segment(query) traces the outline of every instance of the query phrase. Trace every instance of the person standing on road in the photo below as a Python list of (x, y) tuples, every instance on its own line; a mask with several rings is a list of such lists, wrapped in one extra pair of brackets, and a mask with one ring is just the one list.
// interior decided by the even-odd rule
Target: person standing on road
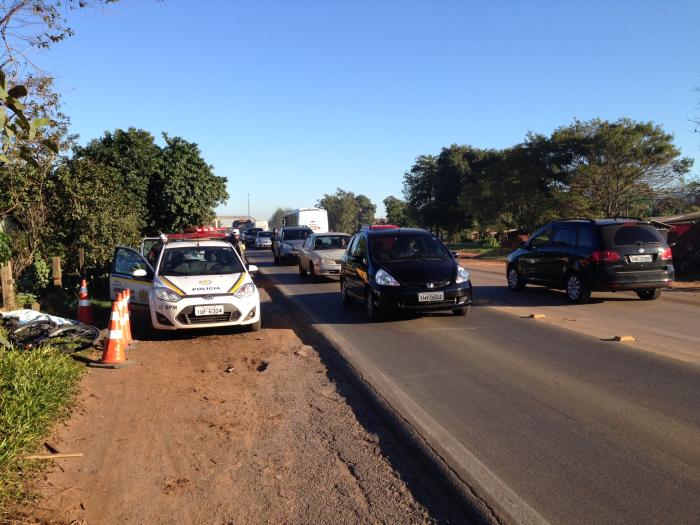
[(233, 230), (229, 239), (229, 243), (231, 244), (238, 254), (243, 261), (243, 262), (247, 264), (247, 261), (245, 257), (245, 244), (241, 241), (240, 237), (240, 233), (239, 229), (233, 229)]

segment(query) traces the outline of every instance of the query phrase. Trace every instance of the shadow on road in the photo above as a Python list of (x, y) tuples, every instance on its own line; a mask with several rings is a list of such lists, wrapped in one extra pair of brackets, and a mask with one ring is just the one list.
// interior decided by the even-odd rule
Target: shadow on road
[[(538, 286), (527, 286), (524, 290), (517, 292), (512, 292), (505, 286), (493, 286), (475, 285), (474, 292), (475, 306), (490, 306), (531, 307), (551, 306), (576, 308), (584, 305), (570, 303), (567, 299), (564, 291)], [(595, 291), (587, 304), (602, 304), (608, 302), (633, 302), (640, 300), (633, 292), (621, 292), (615, 296), (597, 297)]]

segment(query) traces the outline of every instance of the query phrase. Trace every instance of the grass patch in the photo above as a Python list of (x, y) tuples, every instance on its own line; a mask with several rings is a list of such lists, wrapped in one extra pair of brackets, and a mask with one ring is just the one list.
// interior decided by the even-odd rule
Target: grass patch
[(68, 355), (56, 351), (48, 346), (29, 351), (21, 351), (0, 347), (0, 523), (8, 506), (18, 502), (28, 495), (26, 484), (28, 475), (37, 462), (23, 462), (22, 457), (35, 449), (44, 440), (56, 422), (68, 416), (70, 406), (78, 389), (78, 382), (84, 370), (83, 366)]
[(475, 241), (470, 242), (454, 243), (447, 243), (446, 246), (451, 250), (455, 250), (484, 253), (494, 248), (488, 246), (481, 242)]

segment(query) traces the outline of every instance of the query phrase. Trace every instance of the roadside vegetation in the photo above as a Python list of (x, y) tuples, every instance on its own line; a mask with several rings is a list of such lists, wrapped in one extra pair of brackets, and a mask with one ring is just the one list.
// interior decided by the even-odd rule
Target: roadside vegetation
[(56, 422), (68, 416), (70, 406), (78, 389), (78, 383), (84, 369), (82, 365), (70, 357), (47, 346), (30, 351), (19, 351), (0, 344), (0, 523), (6, 518), (12, 507), (28, 495), (27, 483), (29, 475), (38, 466), (37, 462), (22, 461), (23, 456), (37, 448)]

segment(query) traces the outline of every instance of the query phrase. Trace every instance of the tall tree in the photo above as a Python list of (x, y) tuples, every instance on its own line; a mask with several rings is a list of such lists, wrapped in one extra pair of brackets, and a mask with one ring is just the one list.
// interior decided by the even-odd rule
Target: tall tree
[(269, 219), (268, 223), (269, 229), (281, 228), (283, 225), (283, 217), (294, 210), (288, 207), (278, 207)]
[(571, 125), (559, 128), (551, 135), (552, 146), (563, 153), (561, 167), (570, 177), (570, 189), (588, 200), (592, 214), (610, 217), (640, 213), (640, 209), (647, 209), (654, 196), (677, 186), (692, 165), (692, 159), (680, 157), (680, 151), (673, 143), (672, 135), (665, 133), (661, 127), (650, 122), (638, 122), (627, 119), (610, 122), (598, 119), (588, 121), (576, 121)]
[(394, 196), (388, 196), (383, 201), (386, 211), (386, 218), (388, 223), (406, 227), (411, 225), (407, 212), (407, 207), (406, 202)]
[(360, 194), (355, 197), (355, 203), (357, 210), (357, 215), (355, 227), (355, 230), (359, 230), (363, 226), (373, 224), (376, 211), (376, 207), (367, 196)]
[(162, 184), (163, 162), (163, 152), (155, 142), (153, 135), (147, 131), (131, 127), (126, 130), (117, 129), (112, 132), (106, 131), (102, 137), (92, 140), (84, 147), (75, 148), (74, 159), (84, 159), (111, 168), (115, 176), (114, 185), (130, 195), (131, 204), (137, 211), (139, 229), (156, 233), (160, 225), (156, 223), (158, 213), (151, 206), (158, 207), (157, 198), (159, 188)]
[(329, 228), (334, 231), (353, 233), (357, 230), (357, 225), (359, 210), (354, 193), (343, 190), (338, 188), (335, 194), (326, 194), (319, 200), (317, 205), (327, 210), (329, 223)]
[(214, 208), (227, 200), (226, 178), (214, 175), (212, 166), (208, 165), (202, 157), (198, 145), (179, 137), (173, 137), (163, 134), (166, 145), (162, 152), (161, 170), (152, 178), (149, 188), (149, 209), (151, 213), (151, 224), (153, 229), (165, 232), (179, 231), (185, 228), (211, 222), (215, 216)]
[(436, 202), (438, 170), (437, 157), (430, 155), (422, 155), (417, 158), (410, 170), (404, 174), (403, 185), (403, 192), (407, 205), (408, 214), (418, 225), (436, 228), (436, 222), (438, 211)]
[(134, 206), (129, 192), (116, 190), (114, 182), (119, 176), (117, 169), (90, 159), (78, 157), (74, 159), (65, 161), (56, 169), (53, 201), (55, 205), (51, 207), (50, 229), (54, 243), (52, 249), (53, 254), (63, 256), (69, 268), (74, 270), (78, 268), (77, 256), (75, 248), (80, 247), (85, 250), (85, 261), (88, 266), (101, 267), (111, 259), (115, 245), (137, 246), (141, 237), (139, 209)]

